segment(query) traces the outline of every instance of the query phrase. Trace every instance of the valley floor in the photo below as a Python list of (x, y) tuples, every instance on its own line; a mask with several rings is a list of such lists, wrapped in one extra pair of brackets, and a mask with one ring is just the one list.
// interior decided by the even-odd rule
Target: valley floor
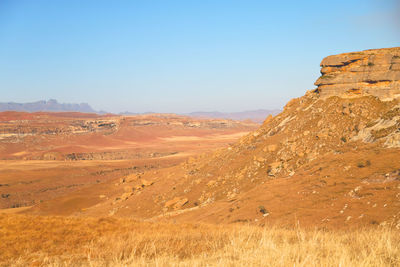
[(286, 228), (275, 226), (258, 227), (241, 224), (219, 225), (193, 224), (166, 224), (143, 222), (108, 217), (102, 218), (86, 218), (1, 214), (0, 219), (0, 266), (155, 266), (328, 266), (400, 266), (400, 233), (397, 229), (386, 227), (365, 228), (351, 231), (335, 230), (307, 230), (300, 227)]

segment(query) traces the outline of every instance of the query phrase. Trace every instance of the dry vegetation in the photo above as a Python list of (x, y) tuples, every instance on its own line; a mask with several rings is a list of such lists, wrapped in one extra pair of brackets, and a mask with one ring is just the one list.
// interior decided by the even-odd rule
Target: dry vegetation
[(3, 265), (25, 266), (29, 265), (38, 266), (149, 266), (266, 266), (400, 266), (400, 236), (398, 230), (389, 228), (374, 228), (352, 231), (337, 231), (294, 229), (287, 229), (276, 227), (259, 227), (243, 225), (222, 225), (216, 226), (197, 224), (164, 224), (109, 218), (44, 217), (38, 216), (0, 215), (0, 260)]

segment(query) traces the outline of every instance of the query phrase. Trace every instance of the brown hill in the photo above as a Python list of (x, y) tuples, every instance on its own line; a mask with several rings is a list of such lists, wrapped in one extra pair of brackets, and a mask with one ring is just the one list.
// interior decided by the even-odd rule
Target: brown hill
[[(392, 224), (400, 229), (400, 102), (397, 97), (400, 91), (395, 85), (398, 81), (393, 78), (391, 87), (382, 95), (377, 87), (372, 90), (366, 90), (363, 84), (354, 83), (350, 86), (360, 86), (360, 90), (344, 91), (332, 83), (309, 92), (304, 96), (289, 102), (281, 114), (274, 117), (270, 116), (258, 130), (244, 137), (235, 144), (220, 150), (194, 158), (174, 167), (123, 177), (112, 187), (114, 191), (102, 200), (84, 210), (70, 209), (66, 214), (97, 216), (102, 215), (114, 215), (154, 221), (168, 219), (180, 221), (227, 223), (245, 221), (263, 225), (268, 223), (295, 224), (324, 227), (347, 227), (376, 224)], [(354, 53), (325, 58), (322, 65), (334, 58), (335, 68), (340, 68), (334, 73), (339, 77), (346, 67), (352, 67)], [(42, 214), (51, 214), (73, 198), (64, 198), (36, 206), (31, 212)], [(373, 50), (356, 53), (357, 57), (397, 58), (398, 47), (393, 49)], [(364, 68), (364, 76), (373, 77), (377, 81), (388, 79), (386, 72)], [(354, 70), (348, 69), (349, 75), (359, 75)]]

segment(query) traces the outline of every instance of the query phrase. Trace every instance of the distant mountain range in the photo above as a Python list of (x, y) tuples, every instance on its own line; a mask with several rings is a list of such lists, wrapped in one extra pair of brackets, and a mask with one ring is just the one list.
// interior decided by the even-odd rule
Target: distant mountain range
[[(18, 103), (12, 102), (4, 103), (0, 103), (0, 112), (5, 111), (39, 112), (41, 111), (48, 112), (72, 112), (93, 113), (104, 114), (108, 112), (94, 110), (89, 104), (85, 103), (78, 104), (74, 103), (60, 103), (54, 99), (47, 100), (49, 101), (44, 100), (28, 103)], [(221, 119), (244, 120), (250, 120), (258, 123), (262, 123), (268, 115), (275, 115), (281, 112), (281, 110), (272, 110), (261, 109), (257, 110), (248, 111), (227, 113), (221, 112), (196, 112), (181, 114), (179, 114), (197, 118), (217, 118)], [(118, 115), (132, 115), (149, 114), (153, 112), (143, 113), (123, 112)]]
[(218, 112), (217, 111), (213, 112), (194, 112), (186, 114), (185, 115), (198, 118), (220, 118), (224, 119), (241, 120), (250, 120), (254, 122), (261, 123), (265, 120), (268, 115), (273, 115), (273, 116), (278, 114), (282, 111), (277, 109), (273, 110), (260, 109), (256, 110), (247, 111), (239, 112), (234, 112), (230, 113)]
[(72, 112), (95, 113), (99, 113), (93, 109), (89, 104), (85, 103), (78, 104), (64, 103), (60, 103), (54, 99), (47, 100), (49, 101), (44, 100), (28, 103), (17, 103), (13, 102), (5, 103), (0, 103), (0, 111), (12, 111), (35, 112), (44, 111), (49, 112)]

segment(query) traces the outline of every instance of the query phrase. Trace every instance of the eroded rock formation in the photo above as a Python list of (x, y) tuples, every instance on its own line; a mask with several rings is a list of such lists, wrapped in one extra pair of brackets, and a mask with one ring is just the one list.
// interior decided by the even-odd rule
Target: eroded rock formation
[(321, 63), (321, 76), (314, 84), (318, 86), (317, 90), (323, 98), (332, 96), (349, 97), (354, 97), (362, 95), (372, 95), (377, 97), (381, 100), (391, 100), (400, 97), (400, 47), (395, 48), (376, 49), (329, 56), (323, 59)]

